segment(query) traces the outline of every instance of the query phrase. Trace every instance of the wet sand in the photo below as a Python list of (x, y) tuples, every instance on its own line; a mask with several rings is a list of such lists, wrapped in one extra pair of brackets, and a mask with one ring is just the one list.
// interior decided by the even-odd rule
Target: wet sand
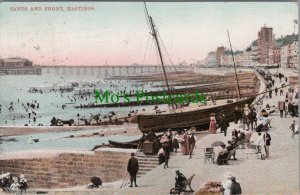
[[(122, 125), (116, 126), (117, 125), (99, 126), (83, 126), (79, 127), (73, 126), (62, 126), (56, 127), (58, 126), (32, 127), (0, 127), (0, 137), (14, 136), (21, 135), (26, 135), (43, 133), (60, 132), (65, 132), (70, 131), (70, 132), (74, 131), (93, 130), (99, 130), (99, 133), (104, 134), (104, 136), (108, 136), (116, 134), (123, 134), (125, 130), (126, 131), (126, 135), (138, 135), (142, 133), (137, 129), (137, 124), (124, 124), (126, 125)], [(111, 128), (116, 128), (119, 127), (123, 129), (119, 130), (117, 130), (107, 131)]]

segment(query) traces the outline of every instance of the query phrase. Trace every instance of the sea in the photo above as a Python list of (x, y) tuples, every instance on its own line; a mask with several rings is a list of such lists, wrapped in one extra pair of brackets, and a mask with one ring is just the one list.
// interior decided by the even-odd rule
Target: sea
[[(73, 97), (81, 91), (108, 90), (113, 93), (117, 93), (121, 90), (127, 93), (134, 90), (159, 90), (159, 88), (155, 88), (148, 83), (141, 83), (140, 81), (122, 80), (114, 80), (108, 79), (103, 73), (97, 74), (92, 71), (82, 71), (82, 68), (73, 68), (72, 72), (67, 72), (62, 68), (58, 68), (61, 70), (47, 69), (42, 69), (42, 75), (10, 75), (0, 76), (0, 106), (1, 110), (0, 117), (0, 126), (5, 127), (24, 127), (25, 125), (29, 127), (38, 125), (49, 126), (53, 116), (64, 120), (75, 119), (75, 123), (80, 118), (84, 118), (88, 119), (92, 115), (102, 114), (102, 116), (112, 111), (119, 115), (126, 115), (132, 110), (142, 109), (138, 106), (110, 108), (74, 108), (82, 104), (90, 104), (95, 103), (95, 95), (85, 96), (81, 99), (76, 96), (76, 103)], [(0, 138), (0, 152), (22, 151), (40, 149), (49, 149), (64, 150), (68, 149), (77, 150), (90, 150), (96, 145), (108, 143), (108, 139), (116, 141), (130, 141), (138, 138), (141, 136), (130, 136), (118, 135), (107, 137), (69, 138), (63, 138), (72, 135), (89, 134), (97, 132), (119, 130), (126, 127), (118, 126), (113, 127), (99, 127), (99, 129), (76, 131), (71, 131), (12, 136)], [(51, 88), (67, 87), (73, 83), (77, 83), (73, 91), (68, 92), (50, 91)], [(27, 103), (39, 104), (39, 108), (31, 109), (26, 110), (22, 105), (27, 105)], [(40, 139), (38, 143), (28, 144), (30, 136)], [(33, 122), (33, 114), (29, 120), (28, 112), (36, 112), (36, 123)], [(38, 92), (34, 93), (30, 92), (34, 88), (41, 89), (43, 93)], [(154, 106), (143, 106), (149, 109)], [(138, 73), (134, 75), (137, 76), (142, 73)], [(65, 108), (61, 109), (64, 104)], [(12, 105), (13, 109), (9, 109)], [(112, 70), (107, 71), (112, 73)]]

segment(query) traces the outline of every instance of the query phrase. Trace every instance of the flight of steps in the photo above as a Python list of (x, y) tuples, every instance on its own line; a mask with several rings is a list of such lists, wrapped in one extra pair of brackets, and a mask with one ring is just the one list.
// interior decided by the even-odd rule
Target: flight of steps
[(153, 155), (147, 155), (141, 152), (140, 151), (137, 155), (137, 157), (139, 164), (139, 170), (137, 176), (138, 177), (140, 177), (145, 174), (149, 171), (150, 171), (154, 168), (158, 166), (159, 166), (159, 162), (157, 154)]

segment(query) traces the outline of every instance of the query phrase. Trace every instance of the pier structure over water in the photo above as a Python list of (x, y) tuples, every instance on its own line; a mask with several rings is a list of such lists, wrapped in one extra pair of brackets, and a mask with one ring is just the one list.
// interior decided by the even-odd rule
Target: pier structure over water
[[(160, 66), (145, 65), (145, 66), (136, 65), (124, 66), (118, 65), (114, 65), (116, 66), (41, 66), (42, 68), (42, 74), (52, 74), (64, 76), (67, 75), (71, 75), (98, 76), (103, 77), (116, 76), (130, 76), (155, 74), (162, 73), (162, 67)], [(190, 66), (167, 66), (165, 67), (167, 72), (171, 72), (194, 71), (194, 68)]]
[(41, 75), (42, 70), (40, 66), (25, 66), (21, 67), (15, 66), (17, 67), (0, 67), (0, 76), (3, 75)]

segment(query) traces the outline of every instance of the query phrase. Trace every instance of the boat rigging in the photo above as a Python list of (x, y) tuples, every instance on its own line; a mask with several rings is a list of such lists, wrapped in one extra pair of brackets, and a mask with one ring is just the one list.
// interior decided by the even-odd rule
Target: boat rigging
[[(164, 64), (164, 62), (162, 54), (161, 49), (157, 36), (156, 28), (155, 27), (152, 17), (149, 15), (147, 7), (145, 1), (144, 3), (145, 9), (148, 25), (149, 23), (151, 28), (151, 32), (150, 34), (154, 37), (158, 51), (160, 59), (161, 64), (162, 66), (164, 77), (165, 79), (168, 92), (170, 95), (171, 97), (171, 91), (168, 80)], [(175, 111), (174, 102), (172, 101), (170, 101), (172, 106), (172, 111)], [(170, 105), (169, 106), (170, 108)]]

